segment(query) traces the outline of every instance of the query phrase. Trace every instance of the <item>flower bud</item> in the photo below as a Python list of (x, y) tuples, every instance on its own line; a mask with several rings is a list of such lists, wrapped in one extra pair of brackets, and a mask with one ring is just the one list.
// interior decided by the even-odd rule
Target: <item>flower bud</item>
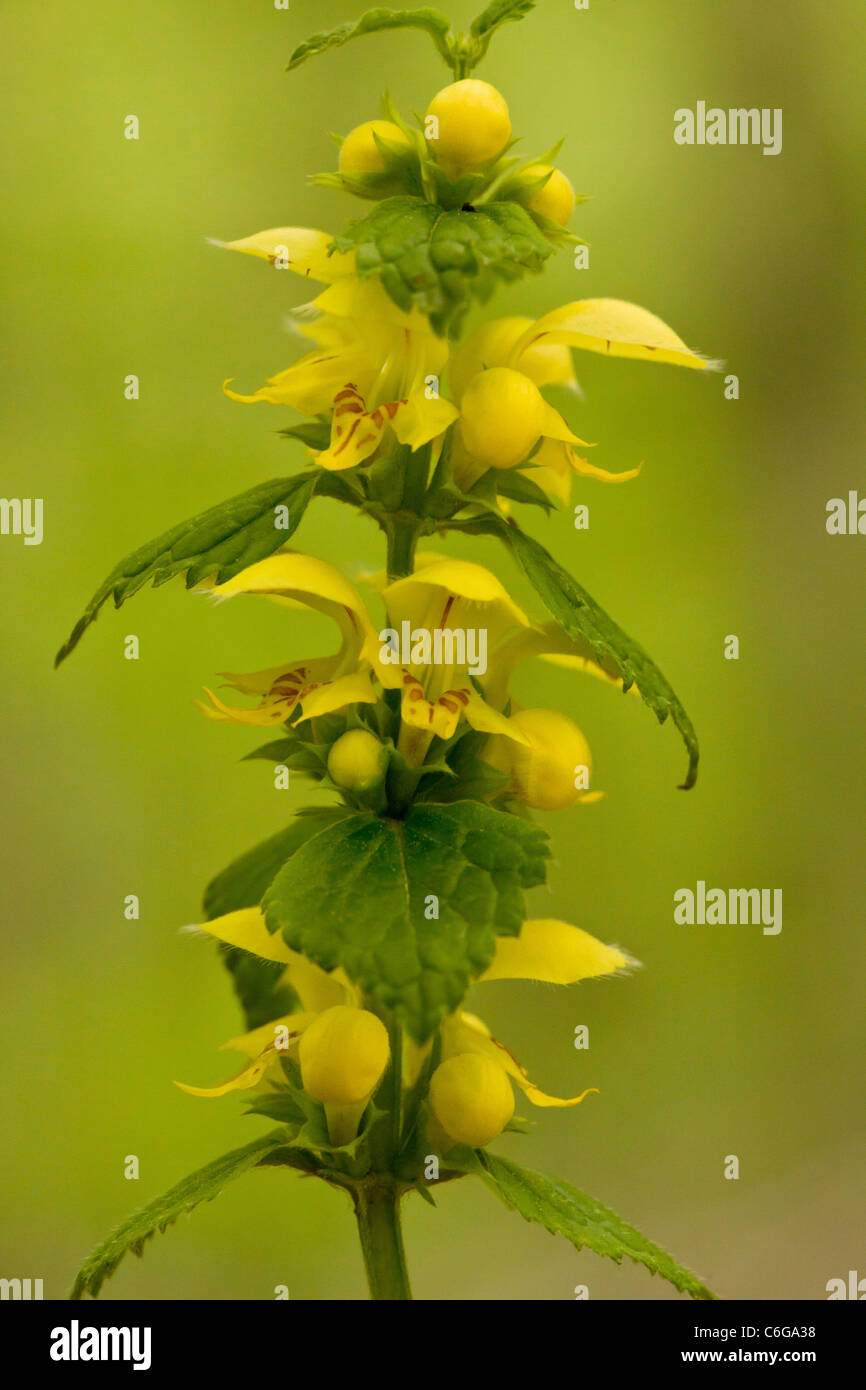
[(428, 106), (425, 130), (430, 147), (446, 171), (454, 174), (479, 168), (500, 155), (511, 137), (511, 125), (507, 104), (499, 92), (489, 84), (477, 79), (463, 79), (441, 90)]
[(374, 137), (387, 142), (398, 143), (407, 147), (409, 143), (405, 134), (396, 124), (383, 120), (374, 120), (362, 124), (352, 130), (342, 143), (339, 158), (339, 170), (343, 173), (377, 173), (386, 171), (387, 165), (382, 152)]
[(478, 373), (468, 385), (461, 403), (461, 431), (464, 444), (469, 454), (487, 467), (510, 469), (525, 461), (537, 443), (544, 423), (544, 401), (536, 385), (524, 373), (505, 367), (495, 367)]
[(576, 200), (574, 190), (568, 178), (559, 170), (547, 165), (540, 164), (531, 166), (523, 172), (525, 178), (540, 179), (546, 174), (550, 175), (545, 184), (535, 193), (528, 205), (531, 209), (563, 226), (567, 225), (573, 213)]
[(387, 1030), (379, 1018), (369, 1011), (338, 1004), (321, 1012), (301, 1035), (298, 1052), (303, 1088), (309, 1096), (324, 1105), (331, 1141), (336, 1147), (349, 1142), (354, 1136), (363, 1113), (388, 1064), (390, 1052)]
[(514, 1113), (514, 1097), (511, 1084), (504, 1070), (493, 1061), (477, 1053), (465, 1053), (454, 1056), (438, 1066), (431, 1079), (429, 1093), (430, 1104), (435, 1118), (451, 1140), (474, 1147), (482, 1146), (492, 1141), (507, 1125)]
[(468, 386), (476, 374), (486, 368), (512, 365), (540, 387), (556, 384), (574, 386), (574, 376), (570, 348), (565, 344), (549, 343), (544, 339), (531, 343), (520, 352), (519, 360), (514, 361), (514, 351), (519, 341), (533, 325), (533, 320), (528, 317), (513, 316), (484, 322), (452, 355), (449, 366), (449, 379), (453, 398), (459, 405)]
[(343, 734), (335, 742), (330, 751), (327, 764), (329, 775), (338, 786), (350, 791), (363, 792), (372, 789), (381, 782), (387, 769), (388, 757), (386, 748), (371, 732), (361, 729), (354, 729)]
[(502, 735), (496, 735), (486, 744), (483, 759), (512, 778), (511, 790), (518, 799), (531, 808), (539, 810), (561, 810), (583, 799), (596, 799), (586, 795), (591, 765), (591, 755), (586, 739), (580, 730), (568, 717), (557, 711), (542, 709), (525, 709), (512, 715), (509, 722), (530, 740), (527, 746)]

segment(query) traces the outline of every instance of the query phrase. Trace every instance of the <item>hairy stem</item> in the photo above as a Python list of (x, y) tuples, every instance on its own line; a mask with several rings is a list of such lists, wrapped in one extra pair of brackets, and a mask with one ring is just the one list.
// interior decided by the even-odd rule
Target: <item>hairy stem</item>
[(372, 1182), (359, 1186), (354, 1193), (355, 1211), (371, 1298), (375, 1300), (408, 1300), (412, 1298), (402, 1238), (399, 1204), (400, 1199), (397, 1189), (391, 1184)]

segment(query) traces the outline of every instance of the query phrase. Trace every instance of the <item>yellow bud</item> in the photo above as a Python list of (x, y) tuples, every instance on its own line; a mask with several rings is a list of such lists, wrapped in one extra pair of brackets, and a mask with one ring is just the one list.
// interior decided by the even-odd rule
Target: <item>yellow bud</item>
[(576, 199), (573, 187), (567, 177), (560, 171), (547, 165), (540, 164), (532, 166), (524, 171), (524, 177), (538, 179), (549, 173), (550, 177), (531, 200), (529, 205), (531, 209), (563, 226), (567, 225), (573, 213)]
[(339, 1004), (320, 1013), (301, 1035), (298, 1052), (303, 1087), (307, 1094), (324, 1105), (331, 1143), (335, 1146), (345, 1145), (353, 1138), (370, 1097), (381, 1079), (389, 1060), (390, 1050), (387, 1030), (378, 1017), (367, 1011)]
[(536, 810), (556, 810), (568, 807), (585, 796), (591, 767), (591, 755), (586, 739), (578, 727), (566, 716), (557, 711), (542, 709), (525, 709), (512, 715), (509, 722), (529, 739), (528, 747), (502, 735), (495, 735), (485, 746), (484, 760), (511, 777), (513, 793), (525, 804)]
[(388, 759), (387, 750), (372, 733), (362, 729), (355, 729), (347, 732), (338, 738), (333, 745), (328, 756), (328, 772), (335, 783), (344, 789), (361, 792), (369, 790), (380, 783), (386, 771)]
[(490, 1143), (505, 1127), (514, 1114), (514, 1096), (510, 1082), (504, 1070), (488, 1057), (475, 1053), (455, 1055), (437, 1067), (431, 1079), (429, 1097), (434, 1116), (448, 1136), (456, 1142), (476, 1147)]
[(464, 444), (469, 454), (487, 467), (510, 469), (525, 461), (540, 438), (544, 421), (544, 401), (536, 385), (525, 374), (506, 367), (495, 367), (475, 375), (466, 389), (461, 404), (461, 430)]
[(533, 342), (521, 352), (518, 360), (513, 360), (514, 348), (534, 322), (531, 318), (515, 316), (488, 321), (480, 326), (452, 356), (449, 368), (450, 381), (453, 397), (459, 405), (472, 378), (483, 369), (511, 365), (527, 376), (539, 387), (554, 384), (572, 385), (574, 380), (570, 349), (566, 344)]
[(431, 150), (435, 152), (439, 162), (452, 175), (481, 167), (501, 154), (511, 136), (511, 126), (507, 104), (499, 92), (489, 84), (477, 79), (463, 79), (439, 91), (428, 106), (425, 130)]
[(374, 120), (358, 125), (344, 140), (340, 150), (339, 161), (339, 170), (343, 173), (371, 173), (384, 172), (387, 166), (381, 150), (377, 144), (374, 135), (387, 142), (403, 144), (408, 147), (409, 142), (403, 131), (394, 123), (383, 120)]
[(381, 1079), (389, 1059), (389, 1042), (386, 1028), (377, 1016), (368, 1011), (343, 1005), (338, 1005), (321, 1012), (301, 1035), (298, 1051), (304, 1090), (314, 1099), (321, 1102), (348, 1105), (368, 1098)]

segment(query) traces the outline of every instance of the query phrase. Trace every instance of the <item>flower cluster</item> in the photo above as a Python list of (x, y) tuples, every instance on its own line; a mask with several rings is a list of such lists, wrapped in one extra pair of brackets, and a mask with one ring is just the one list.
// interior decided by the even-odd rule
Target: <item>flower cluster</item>
[[(462, 795), (453, 758), (466, 734), (479, 736), (468, 782), (482, 765), (490, 779), (483, 800), (496, 808), (554, 810), (592, 801), (590, 749), (580, 728), (562, 711), (515, 706), (508, 685), (517, 664), (533, 656), (554, 660), (622, 687), (622, 678), (558, 624), (531, 621), (491, 571), (474, 562), (423, 551), (404, 570), (369, 581), (389, 631), (447, 634), (448, 657), (435, 665), (426, 651), (392, 654), (359, 589), (335, 565), (285, 549), (208, 588), (214, 598), (257, 595), (326, 612), (340, 631), (335, 655), (298, 658), (247, 675), (224, 674), (228, 686), (257, 703), (239, 708), (208, 689), (204, 712), (214, 719), (303, 733), (326, 754), (308, 774), (329, 785), (347, 805), (396, 816), (451, 755), (451, 799)], [(316, 345), (249, 396), (224, 387), (233, 400), (287, 407), (318, 425), (328, 442), (308, 450), (317, 469), (359, 474), (359, 488), (385, 472), (401, 483), (419, 452), (423, 470), (415, 521), (420, 522), (445, 465), (460, 506), (450, 517), (476, 514), (498, 494), (497, 479), (516, 472), (556, 501), (567, 502), (574, 473), (606, 481), (630, 479), (589, 465), (575, 450), (587, 447), (543, 393), (553, 385), (575, 390), (572, 348), (704, 368), (707, 364), (657, 317), (636, 306), (605, 299), (572, 302), (535, 320), (511, 317), (485, 322), (459, 346), (438, 335), (419, 308), (401, 309), (378, 278), (361, 275), (355, 253), (336, 250), (333, 237), (322, 231), (282, 226), (224, 245), (328, 286), (295, 314), (301, 333)], [(239, 1076), (211, 1089), (184, 1087), (196, 1095), (219, 1096), (233, 1090), (294, 1084), (323, 1107), (332, 1144), (353, 1140), (391, 1058), (387, 1030), (342, 966), (328, 973), (269, 933), (260, 907), (220, 916), (202, 928), (229, 946), (285, 967), (281, 983), (293, 990), (302, 1006), (226, 1044), (249, 1058)], [(426, 187), (460, 189), (480, 200), (492, 186), (546, 223), (567, 224), (576, 202), (564, 173), (534, 160), (514, 168), (504, 156), (513, 135), (507, 104), (490, 84), (467, 78), (440, 91), (429, 104), (423, 136), (392, 120), (366, 121), (342, 141), (336, 183), (364, 197), (385, 199)], [(512, 1121), (513, 1081), (534, 1105), (573, 1106), (588, 1092), (564, 1101), (543, 1094), (480, 1020), (458, 1007), (421, 1045), (403, 1028), (401, 1089), (411, 1093), (428, 1058), (436, 1056), (426, 1081), (428, 1144), (484, 1146)], [(475, 979), (518, 978), (570, 983), (623, 969), (629, 957), (563, 922), (531, 919), (516, 937), (498, 936), (492, 960)], [(484, 674), (473, 675), (456, 638), (468, 629), (484, 631), (489, 657)], [(487, 477), (489, 490), (472, 492)]]
[[(516, 703), (510, 684), (519, 664), (537, 658), (635, 693), (663, 720), (670, 714), (690, 750), (688, 786), (694, 782), (698, 745), (688, 717), (660, 670), (518, 522), (520, 507), (568, 505), (573, 478), (622, 483), (637, 476), (590, 464), (568, 419), (578, 398), (573, 349), (704, 370), (710, 365), (653, 313), (617, 299), (579, 299), (532, 318), (495, 317), (461, 337), (465, 314), (503, 284), (539, 270), (553, 250), (576, 240), (567, 229), (577, 198), (553, 151), (519, 159), (506, 100), (491, 85), (468, 76), (498, 26), (528, 13), (532, 0), (498, 0), (460, 37), (436, 11), (377, 11), (297, 49), (292, 63), (379, 27), (425, 27), (458, 79), (434, 95), (416, 129), (391, 104), (341, 140), (337, 169), (316, 179), (374, 205), (342, 235), (287, 225), (221, 244), (320, 287), (313, 301), (293, 309), (294, 324), (310, 348), (253, 392), (223, 385), (232, 400), (283, 409), (283, 435), (304, 445), (306, 471), (251, 490), (171, 531), (123, 562), (99, 590), (60, 656), (66, 656), (109, 596), (119, 604), (145, 584), (177, 575), (215, 601), (254, 596), (282, 605), (290, 644), (292, 614), (303, 607), (327, 616), (337, 629), (331, 653), (270, 652), (271, 664), (250, 673), (222, 673), (223, 689), (206, 688), (199, 706), (211, 720), (268, 730), (274, 738), (252, 754), (312, 780), (329, 798), (230, 865), (207, 889), (200, 932), (219, 942), (246, 1016), (246, 1032), (224, 1045), (244, 1057), (242, 1070), (219, 1085), (181, 1088), (201, 1098), (243, 1092), (253, 1113), (277, 1120), (281, 1128), (228, 1158), (233, 1171), (259, 1162), (299, 1168), (351, 1193), (374, 1297), (409, 1296), (396, 1213), (402, 1196), (470, 1173), (506, 1183), (485, 1149), (504, 1130), (525, 1128), (514, 1100), (545, 1108), (575, 1107), (592, 1089), (583, 1078), (566, 1099), (546, 1094), (465, 1002), (471, 987), (499, 979), (566, 985), (626, 971), (631, 958), (568, 922), (529, 916), (524, 893), (545, 881), (548, 838), (532, 815), (596, 801), (588, 741), (569, 713)], [(290, 544), (307, 506), (318, 496), (350, 506), (377, 525), (387, 541), (386, 565), (361, 579)], [(516, 558), (539, 603), (528, 613), (489, 567), (447, 553), (450, 535), (495, 538)], [(600, 1207), (598, 1249), (632, 1253), (694, 1293), (703, 1287)], [(535, 1199), (531, 1216), (558, 1230), (569, 1189), (557, 1186), (558, 1215)], [(97, 1261), (81, 1285), (95, 1290), (106, 1275)]]

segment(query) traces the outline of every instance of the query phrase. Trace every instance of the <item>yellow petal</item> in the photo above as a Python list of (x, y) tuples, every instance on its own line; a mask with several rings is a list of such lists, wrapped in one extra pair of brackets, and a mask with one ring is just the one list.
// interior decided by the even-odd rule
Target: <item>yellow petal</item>
[(358, 634), (370, 628), (370, 621), (362, 598), (355, 586), (335, 567), (324, 561), (298, 552), (283, 551), (247, 567), (225, 583), (213, 586), (210, 591), (218, 598), (249, 594), (294, 598), (319, 611), (328, 612), (339, 621), (341, 615), (348, 616)]
[(330, 411), (334, 398), (350, 377), (360, 376), (358, 354), (354, 352), (318, 350), (304, 355), (295, 363), (267, 380), (267, 384), (251, 394), (244, 394), (230, 389), (231, 378), (223, 383), (223, 391), (232, 400), (247, 404), (267, 403), (273, 405), (290, 407), (302, 414), (312, 416)]
[(329, 471), (339, 471), (358, 466), (374, 453), (398, 409), (398, 403), (394, 402), (383, 405), (371, 412), (367, 412), (364, 398), (353, 383), (348, 383), (335, 395), (330, 444), (329, 448), (316, 456), (316, 463)]
[(411, 392), (407, 400), (400, 403), (392, 421), (392, 428), (400, 443), (407, 445), (414, 451), (445, 432), (459, 415), (457, 408), (448, 400), (438, 397), (428, 399), (425, 386), (420, 386)]
[(485, 981), (503, 979), (523, 979), (566, 985), (585, 979), (608, 974), (636, 963), (618, 948), (606, 945), (579, 928), (554, 919), (534, 919), (525, 922), (518, 937), (497, 936), (496, 952), (492, 963), (478, 979)]
[(221, 1045), (221, 1050), (238, 1051), (250, 1058), (259, 1059), (269, 1050), (277, 1051), (276, 1062), (289, 1051), (285, 1047), (277, 1048), (275, 1043), (287, 1035), (290, 1039), (298, 1037), (316, 1016), (317, 1010), (308, 1009), (303, 1012), (282, 1016), (244, 1034), (234, 1038)]
[(488, 605), (510, 621), (510, 625), (528, 626), (528, 620), (520, 608), (513, 602), (502, 584), (489, 570), (473, 562), (453, 559), (437, 559), (418, 568), (415, 573), (388, 586), (384, 592), (389, 611), (407, 617), (420, 616), (429, 598), (428, 590), (431, 586), (474, 604)]
[(199, 929), (226, 944), (249, 952), (265, 960), (287, 964), (294, 956), (279, 933), (273, 934), (268, 931), (260, 907), (237, 910), (200, 924)]
[(638, 476), (643, 466), (642, 462), (632, 469), (614, 473), (603, 469), (580, 458), (570, 449), (570, 462), (574, 471), (580, 475), (593, 478), (608, 483), (622, 483), (632, 480)]
[(443, 1058), (468, 1052), (477, 1052), (493, 1061), (509, 1075), (527, 1096), (531, 1103), (539, 1107), (566, 1108), (580, 1103), (593, 1088), (584, 1091), (578, 1096), (570, 1098), (556, 1098), (543, 1092), (529, 1080), (527, 1073), (510, 1051), (491, 1035), (485, 1024), (477, 1016), (464, 1012), (448, 1017), (442, 1027), (443, 1049)]
[(422, 334), (430, 339), (438, 358), (443, 364), (447, 357), (447, 344), (435, 337), (428, 318), (415, 307), (408, 313), (397, 306), (378, 279), (361, 279), (354, 275), (337, 280), (316, 298), (315, 305), (320, 312), (336, 318), (383, 323), (399, 330)]
[(639, 306), (617, 299), (591, 299), (568, 304), (537, 320), (515, 347), (515, 356), (537, 344), (561, 343), (607, 355), (670, 363), (698, 369), (708, 369), (716, 365), (689, 349), (679, 336), (657, 316)]
[(249, 254), (267, 260), (272, 264), (281, 260), (287, 261), (286, 268), (304, 277), (330, 284), (344, 276), (353, 274), (355, 266), (354, 252), (327, 254), (335, 241), (332, 235), (319, 230), (293, 227), (282, 227), (262, 231), (249, 237), (231, 241), (214, 241), (221, 247)]
[(202, 701), (195, 701), (196, 705), (209, 719), (219, 722), (230, 722), (251, 727), (268, 727), (284, 723), (290, 716), (298, 701), (298, 692), (292, 699), (272, 701), (267, 701), (251, 709), (231, 706), (222, 701), (209, 687), (203, 687), (211, 703), (210, 707)]
[(176, 1081), (175, 1085), (188, 1094), (203, 1098), (217, 1098), (236, 1090), (249, 1089), (257, 1085), (267, 1072), (279, 1064), (280, 1056), (274, 1047), (270, 1047), (234, 1077), (223, 1083), (211, 1088), (196, 1087)]
[(545, 438), (552, 439), (570, 444), (579, 444), (584, 447), (591, 447), (572, 432), (561, 414), (548, 403), (544, 402), (542, 433)]
[(379, 699), (372, 680), (372, 672), (368, 669), (356, 671), (323, 684), (302, 694), (302, 712), (297, 724), (342, 709), (349, 705), (359, 703), (374, 703)]
[(464, 716), (471, 727), (477, 731), (493, 734), (499, 734), (515, 742), (528, 745), (529, 741), (523, 733), (508, 718), (497, 711), (490, 705), (472, 688), (466, 688), (465, 695)]

